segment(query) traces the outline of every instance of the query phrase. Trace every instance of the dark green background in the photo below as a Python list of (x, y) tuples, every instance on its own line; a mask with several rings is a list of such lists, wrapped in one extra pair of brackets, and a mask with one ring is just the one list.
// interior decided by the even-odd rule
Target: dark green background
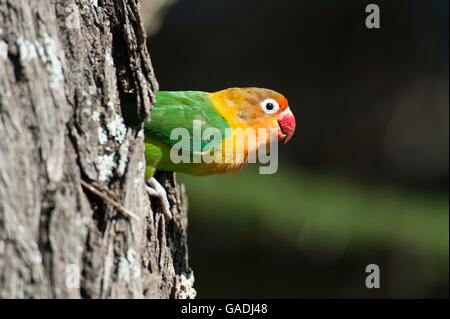
[[(246, 0), (242, 1), (208, 0), (181, 0), (169, 10), (162, 28), (147, 41), (161, 90), (195, 90), (214, 91), (233, 86), (255, 86), (271, 88), (285, 94), (297, 119), (297, 130), (292, 140), (279, 148), (279, 171), (276, 175), (260, 176), (255, 165), (234, 176), (195, 177), (177, 176), (185, 183), (190, 200), (189, 223), (190, 264), (195, 271), (198, 297), (448, 297), (448, 166), (449, 117), (448, 112), (448, 1), (330, 1)], [(368, 30), (365, 26), (365, 5), (374, 2), (381, 8), (381, 30)], [(369, 290), (364, 286), (366, 264), (377, 263), (381, 271), (381, 289)]]

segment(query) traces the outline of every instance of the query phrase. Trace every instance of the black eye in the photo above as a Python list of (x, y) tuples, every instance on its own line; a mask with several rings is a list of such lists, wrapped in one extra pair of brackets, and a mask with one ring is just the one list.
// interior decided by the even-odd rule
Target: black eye
[(260, 103), (262, 104), (260, 104), (266, 114), (272, 114), (276, 113), (279, 109), (279, 104), (273, 99), (268, 98), (270, 99), (265, 99), (265, 100)]

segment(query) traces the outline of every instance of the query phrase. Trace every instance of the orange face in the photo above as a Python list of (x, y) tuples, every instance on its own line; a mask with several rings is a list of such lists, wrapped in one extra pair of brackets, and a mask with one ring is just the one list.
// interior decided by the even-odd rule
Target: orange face
[(219, 105), (220, 111), (231, 127), (235, 127), (246, 128), (250, 127), (255, 128), (264, 128), (268, 129), (273, 128), (278, 128), (278, 139), (288, 142), (294, 133), (296, 124), (294, 115), (290, 109), (287, 100), (283, 95), (271, 90), (260, 88), (232, 88), (211, 94), (215, 104)]

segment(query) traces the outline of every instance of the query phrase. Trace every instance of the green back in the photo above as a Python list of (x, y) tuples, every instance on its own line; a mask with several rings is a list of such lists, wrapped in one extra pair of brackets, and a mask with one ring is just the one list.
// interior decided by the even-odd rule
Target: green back
[[(223, 139), (226, 137), (225, 129), (229, 127), (228, 123), (218, 112), (214, 106), (207, 92), (191, 91), (180, 91), (176, 92), (164, 91), (156, 92), (156, 102), (151, 113), (151, 122), (145, 122), (145, 133), (146, 139), (155, 139), (170, 146), (175, 144), (180, 140), (170, 140), (171, 131), (176, 128), (185, 128), (189, 132), (190, 138), (190, 145), (188, 150), (193, 152), (193, 120), (200, 120), (202, 124), (201, 129), (202, 137), (204, 131), (208, 128), (216, 128), (220, 130)], [(207, 151), (211, 148), (217, 146), (218, 142), (205, 148), (211, 140), (201, 140), (201, 151)]]

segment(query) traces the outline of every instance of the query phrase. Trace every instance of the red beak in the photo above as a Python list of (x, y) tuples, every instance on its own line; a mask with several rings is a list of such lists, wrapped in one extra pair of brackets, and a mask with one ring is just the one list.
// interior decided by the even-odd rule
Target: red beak
[(290, 140), (294, 133), (296, 125), (295, 118), (289, 107), (283, 111), (279, 116), (278, 118), (278, 122), (280, 129), (278, 139), (279, 137), (279, 140), (285, 139), (284, 143), (286, 143)]

